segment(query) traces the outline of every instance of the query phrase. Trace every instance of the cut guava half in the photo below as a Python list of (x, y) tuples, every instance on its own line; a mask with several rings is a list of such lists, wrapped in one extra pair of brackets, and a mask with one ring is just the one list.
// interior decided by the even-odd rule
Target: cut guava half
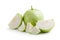
[(22, 15), (18, 13), (17, 13), (14, 18), (13, 18), (9, 24), (8, 24), (11, 29), (17, 29), (21, 23), (22, 21)]
[(22, 24), (19, 26), (18, 31), (22, 31), (21, 32), (25, 31), (25, 25), (23, 21)]
[(48, 32), (54, 27), (55, 23), (53, 19), (49, 19), (51, 20), (42, 21), (38, 21), (36, 24), (36, 28), (37, 26), (41, 31), (42, 32)]
[(39, 34), (40, 32), (40, 30), (36, 27), (34, 26), (30, 23), (28, 23), (26, 28), (26, 32), (32, 34)]

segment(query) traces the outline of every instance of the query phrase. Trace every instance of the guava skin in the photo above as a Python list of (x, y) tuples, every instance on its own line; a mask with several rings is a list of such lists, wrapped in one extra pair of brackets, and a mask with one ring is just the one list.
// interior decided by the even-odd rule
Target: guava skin
[(27, 26), (27, 22), (28, 24), (29, 22), (34, 26), (35, 26), (37, 21), (39, 20), (43, 20), (44, 16), (43, 18), (43, 15), (39, 10), (35, 9), (31, 9), (27, 11), (26, 11), (24, 15), (24, 21)]

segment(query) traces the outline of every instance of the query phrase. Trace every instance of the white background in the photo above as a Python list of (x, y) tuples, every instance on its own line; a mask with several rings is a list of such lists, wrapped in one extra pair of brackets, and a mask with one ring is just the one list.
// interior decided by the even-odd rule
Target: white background
[[(0, 40), (60, 40), (60, 0), (0, 0)], [(43, 15), (44, 15), (44, 19), (47, 20), (48, 19), (52, 19), (53, 18), (55, 22), (55, 27), (51, 30), (52, 31), (46, 34), (34, 35), (33, 35), (26, 33), (21, 32), (14, 30), (9, 29), (8, 23), (9, 23), (14, 16), (18, 13), (22, 14), (22, 16), (25, 12), (27, 10), (31, 8), (31, 4), (33, 7), (33, 8), (38, 9), (41, 11), (42, 11)]]

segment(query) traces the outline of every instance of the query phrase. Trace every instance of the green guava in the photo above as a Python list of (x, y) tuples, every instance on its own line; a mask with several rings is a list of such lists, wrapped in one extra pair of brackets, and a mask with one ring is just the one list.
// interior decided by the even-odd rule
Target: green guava
[(36, 9), (33, 9), (31, 6), (31, 9), (26, 11), (24, 15), (24, 21), (27, 26), (27, 23), (31, 23), (34, 27), (35, 26), (37, 21), (39, 20), (43, 20), (44, 17), (43, 16), (42, 12)]

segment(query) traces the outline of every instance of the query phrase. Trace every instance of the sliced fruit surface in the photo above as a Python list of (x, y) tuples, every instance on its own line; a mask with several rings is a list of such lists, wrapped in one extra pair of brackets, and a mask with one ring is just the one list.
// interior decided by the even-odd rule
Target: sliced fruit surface
[(40, 32), (40, 30), (36, 27), (35, 27), (30, 23), (28, 23), (26, 28), (26, 32), (33, 34), (39, 34)]
[(22, 23), (19, 27), (18, 30), (22, 32), (23, 31), (25, 31), (25, 25), (23, 21)]
[(9, 26), (11, 29), (15, 29), (18, 28), (21, 23), (22, 19), (22, 15), (18, 13), (18, 14), (15, 15), (15, 16), (9, 24)]
[(42, 32), (48, 32), (54, 27), (55, 23), (53, 19), (49, 19), (51, 20), (42, 21), (38, 21), (36, 25)]

